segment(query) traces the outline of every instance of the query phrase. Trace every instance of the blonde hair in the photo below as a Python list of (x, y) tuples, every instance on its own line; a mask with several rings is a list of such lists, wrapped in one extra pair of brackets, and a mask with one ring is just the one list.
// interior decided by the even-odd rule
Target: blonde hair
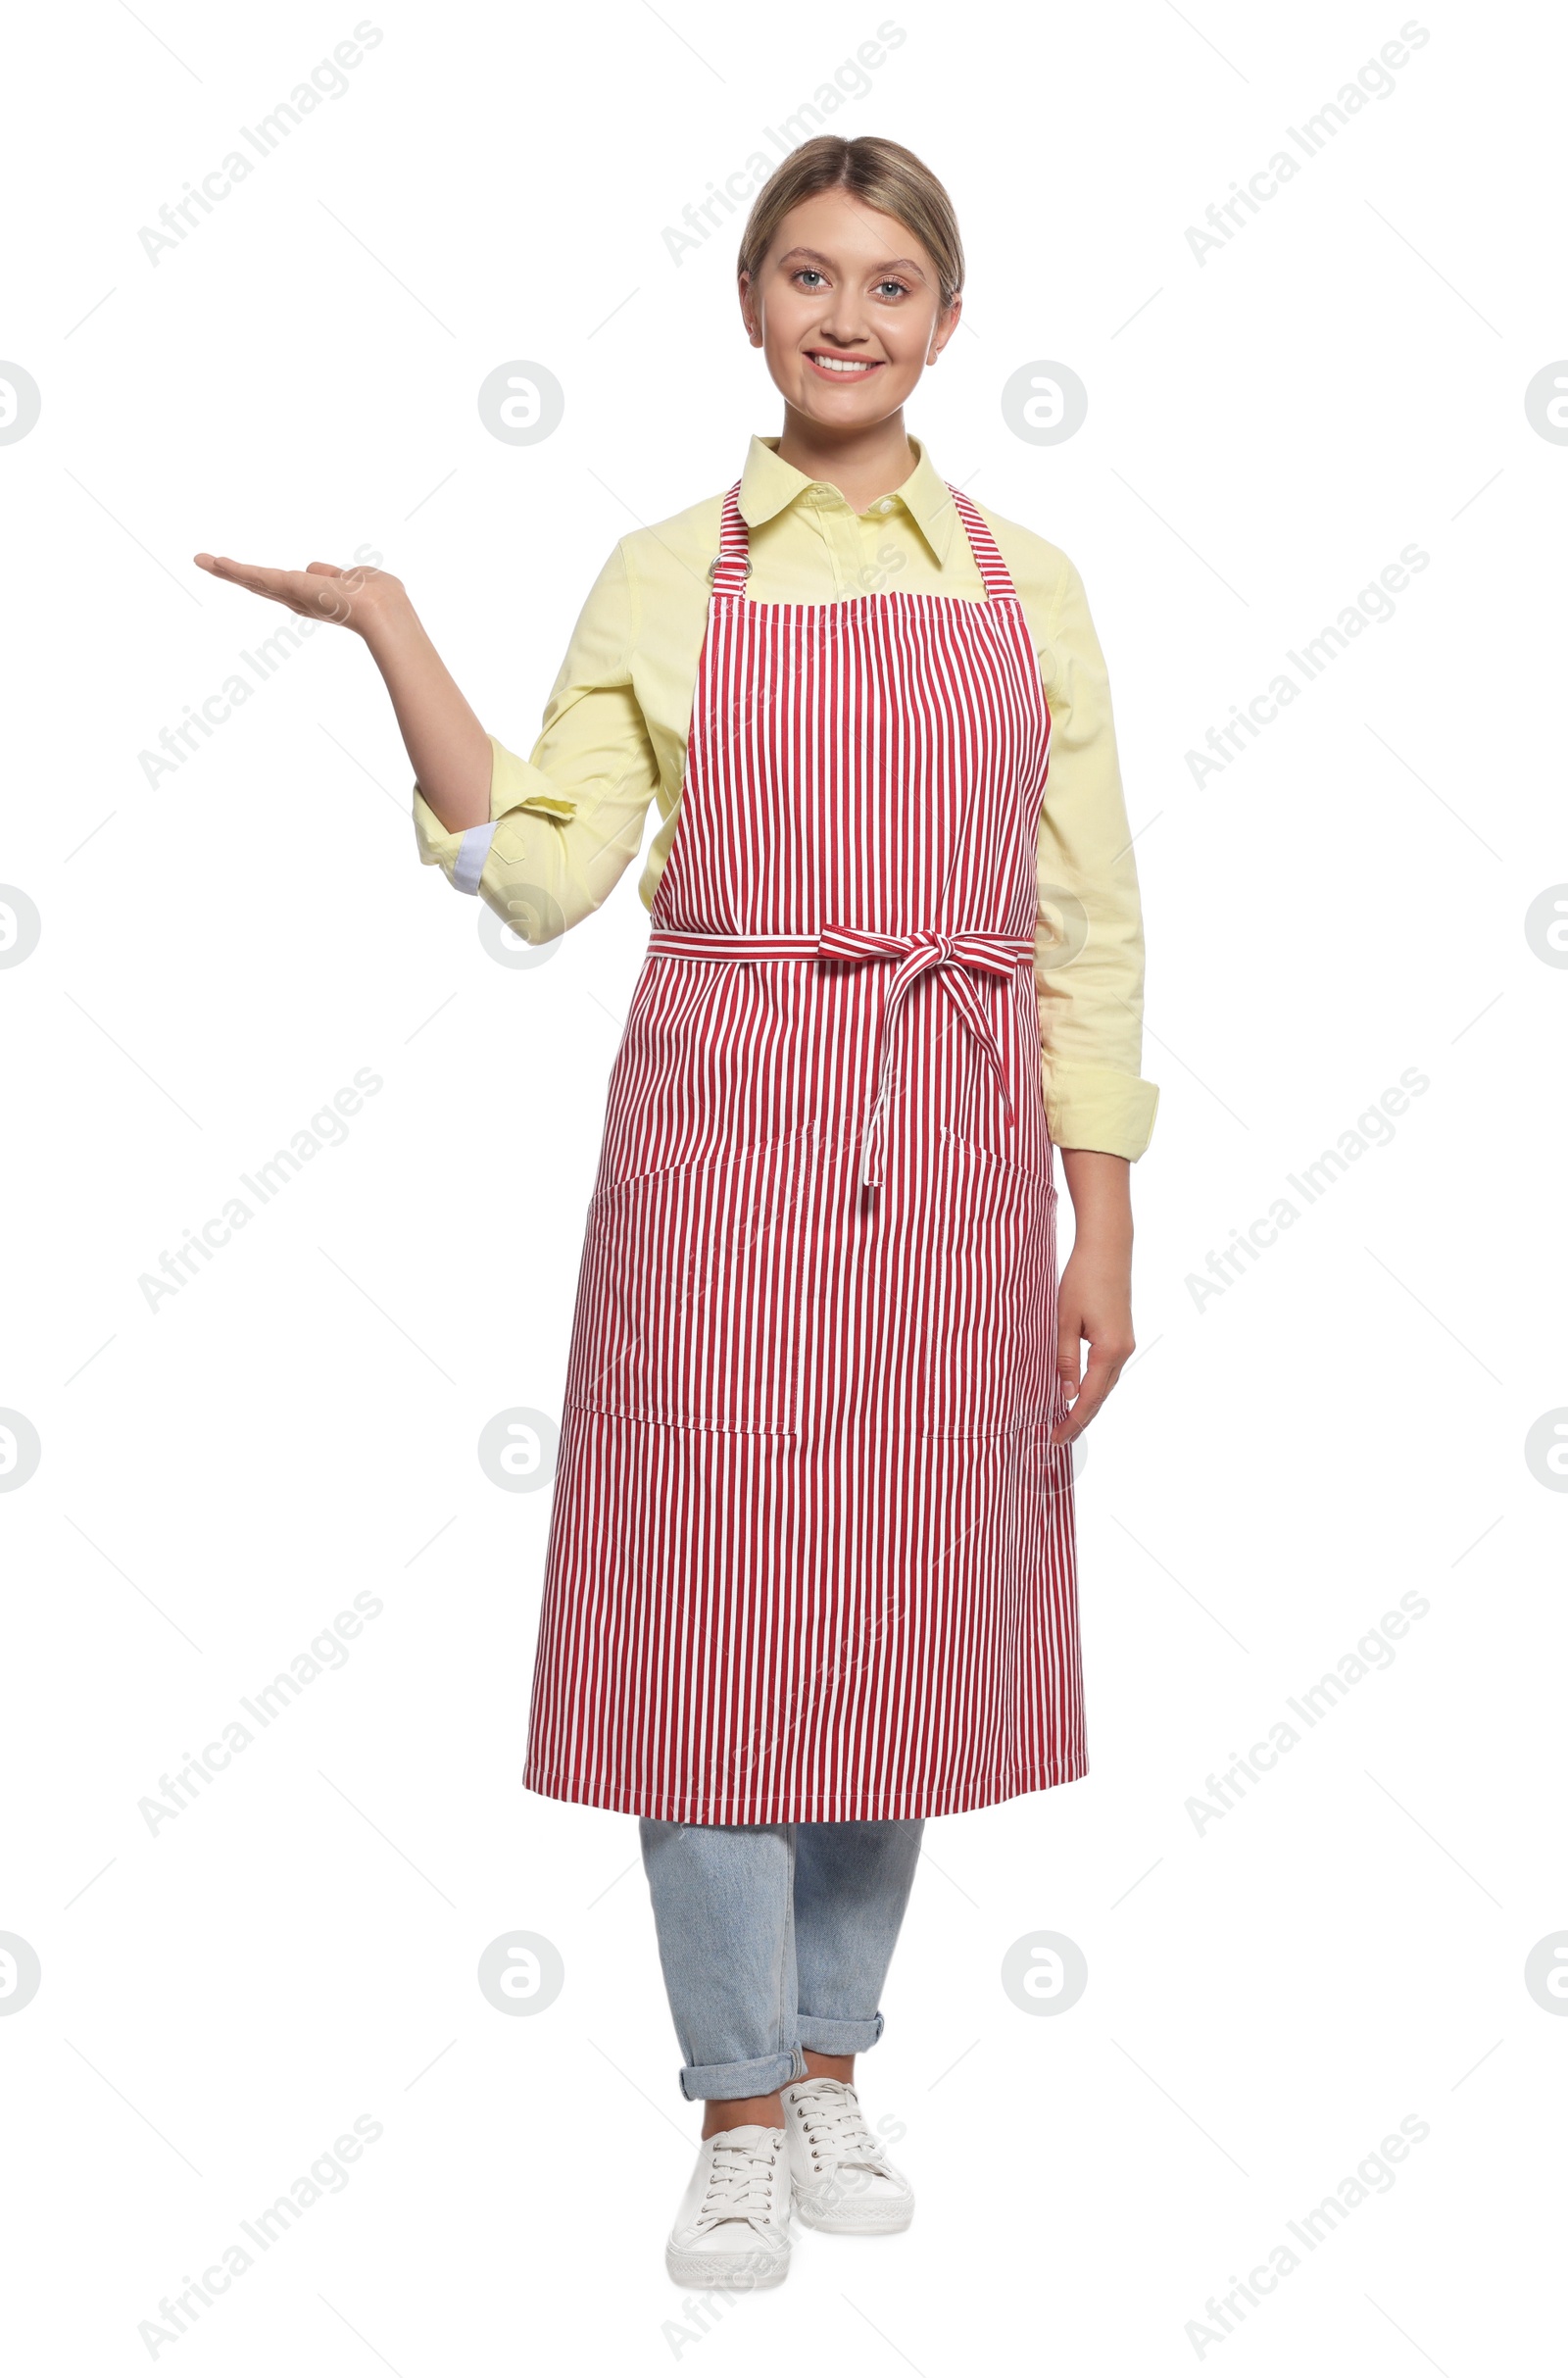
[(914, 154), (894, 141), (870, 135), (852, 139), (824, 133), (806, 141), (781, 162), (757, 195), (740, 245), (737, 272), (756, 277), (784, 217), (805, 198), (842, 187), (876, 211), (895, 219), (923, 245), (937, 267), (941, 309), (947, 311), (963, 286), (964, 261), (955, 209), (945, 187)]

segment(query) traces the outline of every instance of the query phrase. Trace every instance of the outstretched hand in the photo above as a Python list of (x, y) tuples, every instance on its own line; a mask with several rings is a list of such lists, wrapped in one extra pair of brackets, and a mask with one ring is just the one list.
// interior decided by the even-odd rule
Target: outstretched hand
[(400, 579), (377, 569), (359, 565), (347, 570), (327, 562), (314, 561), (302, 571), (277, 569), (204, 553), (194, 555), (195, 563), (213, 575), (241, 586), (301, 616), (343, 625), (364, 636), (384, 620), (389, 610), (406, 600), (406, 591)]

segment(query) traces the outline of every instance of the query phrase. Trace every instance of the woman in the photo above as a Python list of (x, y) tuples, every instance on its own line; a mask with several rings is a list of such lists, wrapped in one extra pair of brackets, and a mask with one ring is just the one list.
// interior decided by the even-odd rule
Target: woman
[[(398, 581), (379, 572), (277, 571), (197, 556), (214, 573), (362, 633), (387, 683), (412, 762), (420, 855), (537, 941), (590, 916), (638, 851), (651, 799), (663, 814), (640, 885), (653, 927), (613, 1071), (577, 1289), (524, 1779), (537, 1792), (636, 1814), (687, 2095), (706, 2104), (700, 2155), (665, 2252), (682, 2286), (767, 2286), (787, 2272), (792, 2219), (846, 2232), (905, 2228), (913, 2197), (859, 2111), (854, 2058), (882, 2033), (878, 2004), (928, 1815), (982, 1807), (1084, 1773), (1070, 1451), (1131, 1355), (1129, 1166), (1149, 1143), (1157, 1092), (1140, 1078), (1142, 927), (1102, 664), (1077, 573), (1058, 549), (971, 504), (905, 432), (904, 404), (958, 325), (963, 259), (949, 197), (919, 161), (891, 141), (818, 137), (790, 155), (757, 197), (738, 260), (741, 315), (785, 401), (783, 434), (755, 439), (733, 488), (619, 544), (590, 595), (527, 764), (488, 737), (437, 657)], [(1076, 1236), (1057, 1293), (1054, 1146), (1073, 1198)]]

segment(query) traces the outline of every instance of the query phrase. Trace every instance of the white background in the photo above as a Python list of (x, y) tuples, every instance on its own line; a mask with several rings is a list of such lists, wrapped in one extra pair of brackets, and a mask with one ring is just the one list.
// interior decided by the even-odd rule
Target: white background
[[(1429, 39), (1301, 173), (1201, 265), (1185, 235), (1411, 21), (1397, 6), (863, 9), (375, 7), (382, 38), (315, 116), (156, 265), (137, 235), (353, 31), (356, 8), (42, 10), (12, 29), (4, 353), (42, 388), (38, 426), (3, 447), (6, 880), (40, 912), (38, 949), (0, 978), (12, 1150), (1, 1403), (40, 1432), (37, 1473), (1, 1501), (6, 1848), (0, 1920), (41, 1958), (39, 1994), (1, 2027), (11, 2358), (27, 2371), (144, 2368), (139, 2328), (364, 2113), (383, 2135), (158, 2361), (210, 2372), (854, 2367), (927, 2377), (1027, 2363), (1083, 2372), (1523, 2369), (1559, 2326), (1563, 2022), (1526, 1992), (1526, 1954), (1568, 1922), (1562, 1845), (1563, 1503), (1526, 1464), (1526, 1431), (1563, 1404), (1560, 970), (1531, 951), (1525, 912), (1565, 875), (1558, 705), (1567, 453), (1526, 420), (1526, 384), (1568, 349), (1560, 241), (1562, 30), (1542, 9), (1421, 7)], [(906, 33), (828, 126), (906, 141), (951, 187), (971, 260), (965, 325), (909, 415), (943, 474), (1072, 555), (1107, 654), (1146, 906), (1154, 1142), (1136, 1167), (1138, 1358), (1089, 1437), (1079, 1502), (1091, 1775), (1073, 1787), (933, 1823), (863, 2093), (920, 2192), (916, 2226), (896, 2241), (801, 2238), (788, 2287), (704, 2318), (665, 2282), (661, 2246), (694, 2149), (631, 1819), (525, 1796), (518, 1780), (549, 1495), (499, 1492), (475, 1453), (498, 1412), (556, 1409), (605, 1085), (647, 928), (631, 869), (606, 911), (527, 969), (485, 954), (477, 908), (416, 863), (406, 756), (364, 649), (325, 628), (156, 786), (139, 762), (280, 618), (193, 569), (198, 548), (296, 566), (372, 545), (403, 577), (486, 725), (525, 755), (580, 599), (618, 536), (721, 488), (781, 411), (733, 301), (734, 222), (677, 265), (662, 235), (884, 23)], [(155, 1834), (137, 1805), (362, 1592), (384, 1604), (353, 1651)], [(1430, 567), (1239, 759), (1199, 786), (1185, 759), (1413, 541)], [(156, 1313), (137, 1283), (365, 1066), (384, 1084), (329, 1148)], [(1186, 1804), (1408, 1593), (1430, 1609), (1232, 1811), (1199, 1831)], [(1431, 1086), (1243, 1277), (1200, 1309), (1188, 1281), (1412, 1066)], [(1221, 2344), (1186, 2332), (1409, 2114), (1430, 2134)], [(567, 392), (562, 427), (533, 448), (487, 435), (474, 397), (499, 362), (543, 361)], [(555, 1943), (567, 1979), (551, 2008), (507, 2020), (475, 1986), (480, 1951), (513, 1926)], [(1068, 362), (1091, 392), (1086, 425), (1055, 448), (1011, 433), (999, 392), (1032, 359)], [(1080, 1944), (1090, 1986), (1072, 2010), (1040, 2020), (1002, 1991), (1004, 1953), (1042, 1926)]]

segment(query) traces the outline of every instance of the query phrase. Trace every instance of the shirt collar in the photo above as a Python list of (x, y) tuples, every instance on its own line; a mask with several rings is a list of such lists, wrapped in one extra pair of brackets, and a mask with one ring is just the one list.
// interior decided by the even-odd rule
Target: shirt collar
[[(738, 496), (739, 510), (750, 528), (764, 524), (816, 484), (776, 453), (780, 438), (752, 435)], [(947, 561), (956, 518), (952, 495), (936, 471), (921, 441), (911, 436), (908, 442), (916, 458), (913, 470), (899, 488), (888, 491), (912, 517), (939, 566)]]

